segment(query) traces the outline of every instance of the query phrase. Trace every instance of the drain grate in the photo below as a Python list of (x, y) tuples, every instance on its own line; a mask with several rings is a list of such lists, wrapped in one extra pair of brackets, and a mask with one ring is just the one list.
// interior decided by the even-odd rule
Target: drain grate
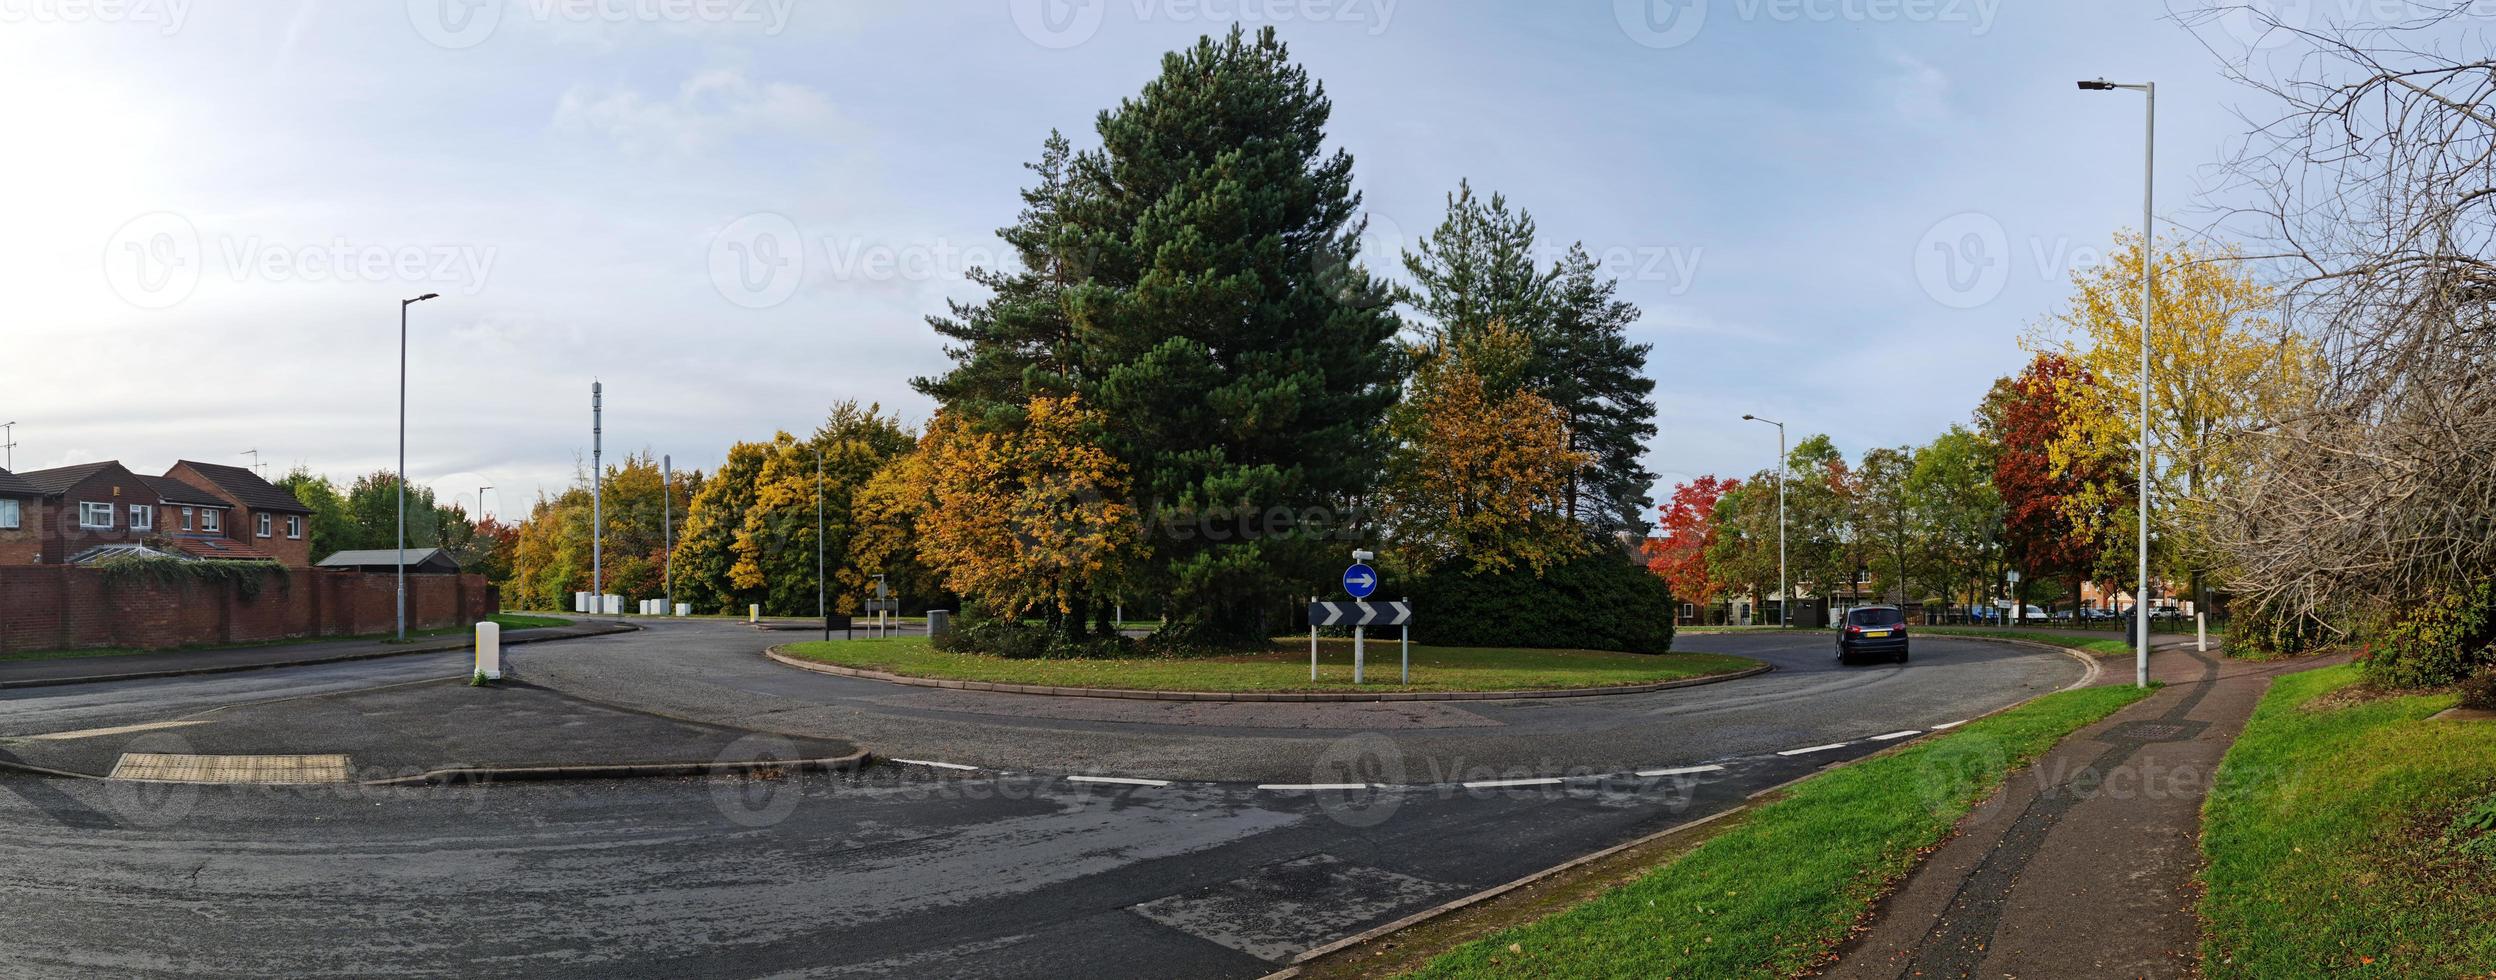
[(349, 782), (349, 757), (342, 754), (316, 755), (257, 755), (235, 756), (146, 753), (125, 753), (119, 758), (112, 773), (112, 778), (170, 782), (232, 784), (302, 784)]

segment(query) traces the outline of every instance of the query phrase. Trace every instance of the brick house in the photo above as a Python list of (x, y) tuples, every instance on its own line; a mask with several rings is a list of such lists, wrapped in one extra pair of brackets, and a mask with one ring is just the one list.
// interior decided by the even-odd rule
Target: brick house
[(243, 525), (234, 515), (231, 503), (220, 495), (174, 477), (140, 477), (155, 490), (161, 502), (157, 523), (160, 543), (181, 554), (204, 559), (258, 559), (275, 560), (276, 556), (264, 549), (253, 548), (235, 532)]
[(215, 497), (229, 508), (221, 517), (226, 537), (241, 543), (244, 548), (293, 568), (309, 567), (311, 510), (286, 491), (262, 479), (249, 468), (183, 460), (176, 463), (163, 477)]
[(141, 477), (111, 460), (16, 474), (39, 498), (34, 519), (21, 522), (36, 528), (34, 553), (26, 556), (29, 564), (63, 564), (95, 548), (113, 545), (146, 545), (158, 532), (160, 501), (156, 490)]
[(43, 497), (34, 487), (7, 470), (0, 468), (0, 565), (33, 564), (41, 549), (41, 531), (43, 524)]

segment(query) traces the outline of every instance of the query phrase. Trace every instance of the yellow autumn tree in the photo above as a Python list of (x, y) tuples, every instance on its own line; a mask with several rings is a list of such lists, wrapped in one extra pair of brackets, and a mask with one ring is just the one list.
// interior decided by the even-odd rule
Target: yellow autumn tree
[(1059, 398), (1034, 397), (1017, 421), (979, 425), (947, 411), (937, 415), (921, 445), (927, 495), (916, 503), (919, 556), (949, 589), (999, 617), (1016, 617), (1038, 610), (1056, 621), (1113, 592), (1119, 579), (1144, 552), (1138, 512), (1126, 499), (1130, 491), (1128, 469), (1099, 444), (1104, 419), (1074, 396)]
[(1590, 463), (1589, 454), (1570, 449), (1564, 414), (1550, 400), (1522, 386), (1533, 352), (1529, 338), (1502, 322), (1452, 338), (1440, 338), (1411, 351), (1418, 365), (1403, 401), (1390, 415), (1388, 424), (1397, 444), (1389, 459), (1382, 511), (1393, 533), (1391, 550), (1412, 569), (1434, 570), (1452, 563), (1469, 572), (1500, 572), (1521, 566), (1536, 573), (1587, 550), (1588, 538), (1565, 515), (1571, 477)]
[[(2153, 574), (2191, 578), (2196, 596), (2210, 567), (2209, 502), (2244, 471), (2246, 441), (2305, 400), (2319, 368), (2319, 353), (2312, 341), (2279, 327), (2268, 315), (2275, 303), (2274, 291), (2249, 276), (2242, 256), (2233, 248), (2172, 241), (2158, 248), (2149, 354), (2149, 430), (2155, 456), (2148, 480), (2153, 510)], [(2108, 545), (2103, 576), (2128, 579), (2137, 520), (2132, 479), (2140, 421), (2142, 237), (2119, 233), (2110, 261), (2074, 273), (2071, 306), (2029, 336), (2032, 352), (2061, 354), (2083, 367), (2059, 382), (2066, 421), (2049, 451), (2057, 473), (2092, 472), (2104, 475), (2065, 499), (2065, 511)]]

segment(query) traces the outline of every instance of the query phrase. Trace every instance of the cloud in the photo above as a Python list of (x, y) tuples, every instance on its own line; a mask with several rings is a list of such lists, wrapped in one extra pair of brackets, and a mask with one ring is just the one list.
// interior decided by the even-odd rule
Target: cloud
[(555, 127), (568, 134), (604, 137), (629, 154), (666, 157), (696, 157), (748, 137), (795, 136), (810, 140), (828, 139), (840, 116), (828, 97), (807, 86), (782, 82), (756, 82), (739, 69), (710, 69), (684, 80), (670, 99), (653, 99), (629, 88), (576, 86), (561, 97), (555, 113)]
[(1953, 115), (1949, 104), (1950, 84), (1948, 76), (1937, 67), (1904, 52), (1894, 50), (1888, 53), (1891, 64), (1899, 73), (1893, 83), (1893, 108), (1904, 121), (1918, 126), (1941, 126), (1950, 122)]

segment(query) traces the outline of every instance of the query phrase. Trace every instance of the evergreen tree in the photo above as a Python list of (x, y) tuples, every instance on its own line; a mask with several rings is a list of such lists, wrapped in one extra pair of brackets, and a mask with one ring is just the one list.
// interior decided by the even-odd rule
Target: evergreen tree
[(1437, 341), (1504, 323), (1524, 333), (1540, 354), (1549, 341), (1545, 335), (1556, 270), (1538, 270), (1535, 252), (1536, 227), (1529, 213), (1509, 210), (1503, 195), (1493, 194), (1487, 202), (1477, 198), (1467, 182), (1461, 182), (1458, 191), (1448, 195), (1448, 212), (1441, 225), (1402, 258), (1414, 286), (1398, 288), (1398, 299), (1414, 308)]
[(1086, 274), (1086, 263), (1078, 260), (1067, 219), (1075, 191), (1070, 182), (1071, 145), (1062, 134), (1052, 130), (1039, 161), (1025, 165), (1038, 176), (1038, 184), (1021, 192), (1025, 204), (1016, 223), (997, 232), (1017, 254), (1019, 269), (972, 269), (967, 277), (992, 291), (991, 298), (979, 303), (952, 302), (950, 316), (929, 317), (930, 326), (953, 343), (946, 348), (955, 365), (940, 377), (913, 379), (913, 386), (972, 422), (1006, 425), (1035, 397), (1064, 395), (1073, 381), (1077, 365), (1074, 327), (1065, 303), (1066, 289)]

